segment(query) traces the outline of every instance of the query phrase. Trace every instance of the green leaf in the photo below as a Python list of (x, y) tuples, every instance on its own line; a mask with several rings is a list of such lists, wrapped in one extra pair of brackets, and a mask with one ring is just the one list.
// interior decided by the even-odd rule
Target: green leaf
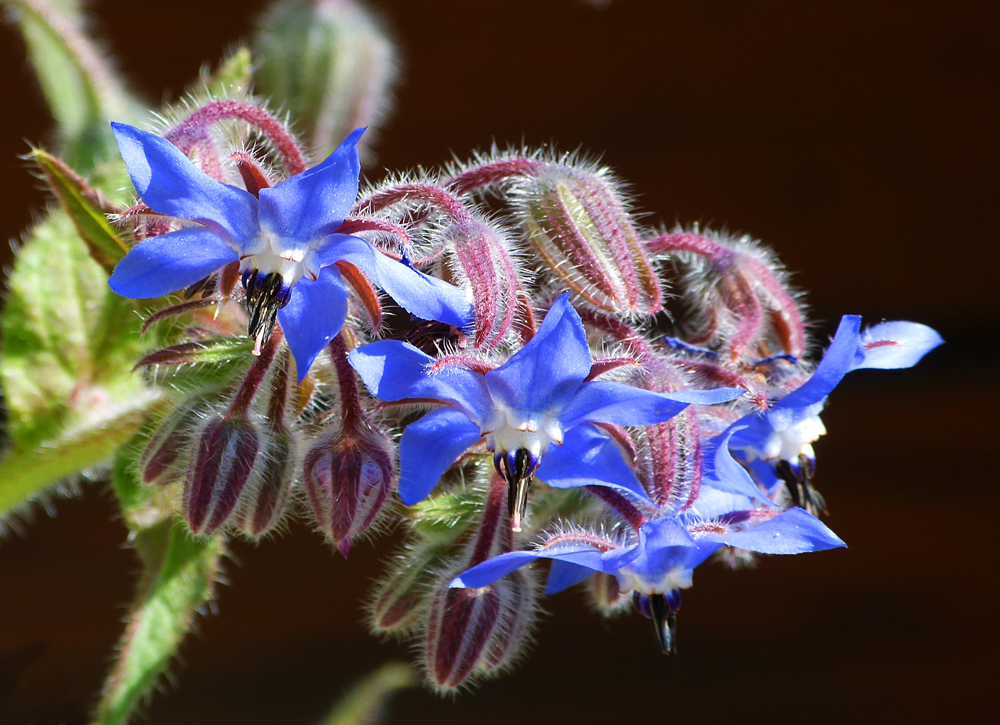
[(120, 646), (117, 660), (105, 683), (94, 720), (95, 725), (121, 725), (127, 722), (137, 706), (152, 692), (159, 678), (176, 654), (181, 643), (190, 630), (196, 615), (212, 597), (225, 550), (222, 537), (194, 538), (189, 534), (185, 525), (175, 517), (154, 520), (150, 525), (142, 525), (138, 512), (143, 506), (143, 486), (135, 478), (134, 469), (124, 453), (116, 461), (113, 474), (115, 491), (123, 494), (122, 503), (133, 532), (133, 542), (143, 562), (143, 572)]
[(137, 104), (127, 93), (115, 73), (98, 48), (83, 30), (80, 0), (3, 0), (13, 11), (13, 16), (25, 40), (29, 57), (58, 126), (61, 143), (61, 154), (73, 168), (88, 170), (101, 160), (114, 157), (115, 145), (107, 119), (132, 120), (137, 114)]
[(368, 675), (351, 689), (346, 695), (321, 722), (321, 725), (371, 725), (378, 722), (390, 698), (401, 690), (415, 686), (417, 679), (412, 669), (404, 663), (388, 663)]
[(109, 418), (101, 424), (70, 433), (62, 438), (50, 441), (35, 448), (10, 451), (0, 462), (0, 519), (8, 515), (21, 504), (50, 486), (78, 472), (95, 466), (109, 459), (142, 425), (149, 413), (160, 405), (155, 398), (147, 396), (133, 407), (120, 412), (117, 416)]
[(107, 215), (119, 209), (58, 158), (40, 149), (33, 149), (31, 157), (43, 171), (50, 187), (56, 195), (63, 209), (72, 221), (80, 237), (86, 245), (91, 256), (110, 274), (117, 263), (129, 250), (129, 245), (107, 219)]
[(9, 291), (2, 319), (3, 338), (0, 347), (0, 376), (8, 412), (8, 431), (15, 450), (32, 450), (45, 441), (61, 439), (69, 429), (83, 430), (102, 423), (116, 407), (132, 408), (132, 402), (151, 395), (142, 378), (129, 372), (147, 344), (138, 333), (141, 324), (134, 302), (115, 295), (107, 286), (107, 274), (90, 256), (70, 218), (61, 210), (53, 210), (31, 233), (17, 254), (8, 283)]

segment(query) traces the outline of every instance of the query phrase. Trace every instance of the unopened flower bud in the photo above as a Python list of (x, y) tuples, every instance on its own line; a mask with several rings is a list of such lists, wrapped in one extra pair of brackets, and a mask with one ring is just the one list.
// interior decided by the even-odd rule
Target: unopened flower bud
[(499, 229), (482, 220), (471, 216), (454, 222), (446, 233), (447, 243), (453, 251), (458, 264), (466, 276), (473, 291), (476, 316), (476, 329), (475, 346), (490, 349), (499, 345), (514, 323), (519, 282), (517, 269), (508, 250), (509, 244)]
[[(316, 158), (325, 158), (350, 131), (361, 126), (374, 127), (380, 122), (387, 109), (389, 92), (396, 75), (397, 63), (394, 47), (381, 26), (363, 6), (349, 0), (286, 0), (275, 4), (262, 21), (254, 40), (254, 57), (261, 63), (254, 76), (259, 90), (295, 118), (309, 148)], [(369, 144), (373, 136), (371, 129), (365, 137)]]
[(235, 508), (254, 468), (260, 446), (257, 427), (246, 417), (228, 416), (212, 420), (204, 429), (196, 445), (195, 458), (188, 471), (184, 494), (184, 515), (193, 534), (211, 534), (225, 524)]
[(536, 619), (539, 589), (531, 571), (521, 569), (494, 584), (498, 587), (502, 609), (500, 621), (494, 629), (487, 647), (477, 669), (486, 672), (491, 672), (513, 663), (524, 648), (530, 636)]
[(139, 466), (143, 483), (166, 485), (181, 477), (193, 444), (192, 431), (197, 428), (201, 411), (197, 404), (187, 403), (180, 406), (165, 418), (150, 438), (141, 455)]
[(425, 660), (428, 672), (435, 684), (442, 689), (452, 689), (461, 685), (472, 673), (486, 653), (501, 619), (503, 605), (498, 584), (476, 589), (448, 588), (448, 582), (454, 577), (454, 573), (442, 581), (431, 603), (426, 643)]
[(259, 538), (273, 529), (284, 513), (290, 497), (296, 472), (295, 440), (285, 431), (274, 431), (262, 450), (254, 477), (243, 493), (235, 520), (240, 529), (246, 534), (254, 538)]
[(366, 531), (383, 508), (394, 479), (394, 468), (392, 447), (382, 434), (371, 430), (350, 429), (346, 431), (326, 436), (315, 442), (305, 457), (304, 470), (305, 487), (314, 516), (319, 526), (330, 538), (346, 558), (349, 551), (352, 540)]
[(610, 312), (651, 314), (661, 310), (661, 286), (654, 267), (622, 202), (619, 191), (605, 169), (551, 163), (534, 174), (517, 180), (513, 192), (518, 218), (528, 237), (550, 272), (593, 305)]
[(407, 551), (405, 555), (399, 558), (390, 572), (380, 583), (374, 595), (370, 610), (372, 627), (379, 632), (405, 633), (411, 631), (420, 624), (426, 609), (426, 598), (437, 577), (434, 567), (443, 555), (441, 547), (427, 547)]

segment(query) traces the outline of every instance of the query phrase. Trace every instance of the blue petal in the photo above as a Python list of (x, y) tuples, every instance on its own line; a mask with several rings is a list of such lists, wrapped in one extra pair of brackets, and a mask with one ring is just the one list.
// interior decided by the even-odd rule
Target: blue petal
[(197, 282), (218, 269), (238, 259), (237, 253), (218, 235), (206, 228), (198, 227), (184, 229), (147, 239), (131, 249), (115, 268), (108, 282), (112, 290), (122, 296), (137, 299), (158, 297), (178, 290)]
[(470, 569), (454, 579), (449, 586), (453, 588), (479, 588), (490, 584), (526, 564), (538, 559), (550, 559), (564, 562), (596, 571), (613, 574), (636, 558), (639, 552), (636, 547), (602, 552), (592, 547), (582, 544), (566, 544), (538, 550), (512, 552), (492, 558)]
[(512, 409), (545, 413), (557, 411), (566, 406), (590, 372), (591, 358), (585, 330), (579, 317), (568, 300), (568, 294), (564, 293), (553, 305), (532, 340), (513, 356), (501, 367), (487, 374), (486, 379), (492, 395)]
[(278, 319), (296, 363), (299, 383), (303, 380), (317, 355), (342, 328), (347, 314), (347, 291), (340, 275), (335, 268), (322, 269), (317, 280), (313, 281), (303, 277), (293, 289), (289, 303), (278, 311)]
[(434, 277), (422, 273), (379, 252), (363, 239), (335, 233), (324, 239), (319, 251), (321, 264), (330, 264), (337, 260), (347, 262), (362, 270), (374, 284), (390, 295), (400, 306), (421, 319), (434, 320), (462, 328), (470, 328), (474, 321), (474, 309), (466, 294), (462, 289)]
[(549, 595), (558, 593), (587, 579), (594, 573), (592, 569), (575, 564), (558, 560), (553, 560), (550, 569), (546, 584), (545, 593)]
[(606, 435), (589, 423), (567, 430), (562, 446), (552, 445), (544, 455), (536, 477), (551, 487), (562, 488), (596, 485), (611, 487), (650, 503), (649, 499), (618, 446)]
[(559, 416), (564, 426), (569, 428), (584, 422), (603, 422), (626, 426), (647, 425), (662, 422), (676, 415), (691, 403), (708, 404), (727, 402), (739, 397), (746, 392), (741, 389), (727, 388), (669, 393), (658, 393), (615, 382), (597, 381), (583, 384)]
[(860, 344), (862, 359), (855, 361), (852, 370), (867, 368), (888, 369), (908, 368), (915, 364), (928, 352), (943, 343), (943, 339), (934, 329), (918, 323), (897, 321), (879, 324), (861, 333)]
[(647, 522), (639, 530), (640, 540), (637, 557), (626, 566), (628, 572), (651, 583), (660, 582), (669, 573), (694, 568), (705, 560), (721, 544), (710, 547), (700, 546), (691, 536), (683, 525), (675, 518), (666, 518)]
[(799, 408), (805, 408), (822, 402), (852, 368), (858, 349), (860, 322), (860, 316), (848, 315), (843, 317), (834, 338), (819, 364), (808, 381), (776, 403), (771, 410)]
[(175, 217), (200, 222), (240, 246), (258, 235), (257, 212), (257, 199), (244, 190), (217, 181), (202, 172), (176, 147), (164, 138), (125, 124), (111, 123), (114, 134), (138, 195), (153, 211)]
[(399, 445), (400, 467), (399, 492), (404, 504), (411, 505), (424, 499), (437, 484), (441, 477), (462, 453), (482, 438), (479, 427), (463, 413), (452, 408), (444, 407), (428, 413), (419, 420), (408, 425), (404, 431)]
[(796, 554), (847, 546), (844, 542), (814, 516), (799, 508), (791, 508), (775, 517), (744, 531), (722, 534), (713, 534), (703, 537), (699, 537), (699, 541), (709, 540), (752, 551), (769, 554)]
[(476, 423), (482, 424), (491, 414), (492, 404), (482, 375), (457, 366), (448, 366), (433, 374), (428, 370), (435, 360), (409, 344), (394, 340), (385, 340), (368, 344), (351, 352), (348, 359), (374, 397), (389, 402), (411, 399), (435, 400), (448, 403), (458, 408)]
[(357, 144), (365, 129), (354, 130), (322, 163), (260, 192), (260, 217), (262, 225), (279, 236), (305, 242), (316, 241), (335, 230), (347, 215), (357, 196), (360, 167)]
[(710, 440), (704, 449), (703, 460), (703, 475), (702, 484), (718, 490), (761, 501), (769, 505), (774, 505), (759, 488), (750, 475), (733, 457), (730, 448), (736, 436), (744, 430), (740, 420), (721, 434)]

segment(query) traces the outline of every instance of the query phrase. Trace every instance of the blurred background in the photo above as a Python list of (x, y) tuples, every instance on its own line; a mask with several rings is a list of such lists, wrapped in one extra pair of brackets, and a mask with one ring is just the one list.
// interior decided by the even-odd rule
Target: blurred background
[[(365, 175), (441, 163), (497, 142), (589, 149), (629, 182), (647, 223), (704, 223), (754, 235), (773, 247), (807, 294), (821, 347), (843, 313), (863, 314), (868, 323), (904, 318), (933, 325), (948, 342), (912, 371), (855, 373), (835, 392), (823, 417), (830, 434), (817, 445), (819, 486), (831, 510), (827, 522), (850, 546), (845, 550), (763, 561), (756, 570), (732, 572), (708, 564), (698, 570), (679, 619), (679, 655), (667, 658), (655, 651), (648, 622), (635, 614), (608, 622), (587, 611), (582, 594), (571, 591), (549, 599), (532, 654), (514, 673), (450, 700), (413, 690), (392, 702), (389, 723), (606, 723), (616, 720), (725, 722), (966, 721), (995, 710), (998, 587), (993, 524), (1000, 502), (995, 469), (1000, 348), (1000, 284), (995, 221), (998, 155), (996, 101), (1000, 64), (1000, 5), (993, 1), (800, 3), (723, 0), (617, 0), (602, 10), (578, 0), (372, 0), (393, 31), (405, 63), (396, 106)], [(279, 540), (256, 547), (238, 541), (214, 607), (182, 649), (182, 661), (146, 710), (149, 723), (314, 723), (362, 673), (409, 654), (407, 646), (369, 638), (362, 621), (365, 592), (394, 543), (392, 534), (340, 558), (303, 524)], [(110, 662), (139, 566), (105, 487), (93, 484), (0, 545), (0, 723), (84, 723)], [(96, 29), (134, 85), (152, 101), (175, 100), (200, 67), (249, 34), (264, 0), (91, 1)], [(48, 201), (20, 154), (49, 137), (51, 122), (12, 26), (0, 24), (0, 238), (14, 239)]]

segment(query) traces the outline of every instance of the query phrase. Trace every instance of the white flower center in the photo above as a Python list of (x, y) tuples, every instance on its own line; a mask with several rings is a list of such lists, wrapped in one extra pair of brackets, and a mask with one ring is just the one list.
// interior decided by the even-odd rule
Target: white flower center
[(275, 273), (281, 276), (282, 280), (287, 287), (293, 286), (304, 276), (308, 276), (313, 280), (317, 279), (320, 271), (318, 258), (311, 245), (292, 239), (280, 237), (265, 228), (248, 248), (246, 253), (241, 259), (241, 272), (248, 270), (255, 270), (262, 276)]
[(535, 458), (540, 458), (553, 442), (560, 446), (563, 441), (563, 430), (556, 416), (536, 412), (511, 409), (495, 401), (494, 412), (483, 430), (487, 437), (487, 446), (495, 452), (504, 453), (526, 448)]
[(644, 595), (666, 594), (676, 589), (686, 589), (691, 587), (693, 583), (693, 569), (679, 569), (671, 570), (655, 580), (636, 574), (627, 566), (616, 572), (620, 587), (622, 591), (636, 591)]
[(775, 431), (765, 440), (762, 451), (755, 451), (758, 457), (768, 460), (781, 459), (797, 465), (801, 455), (810, 460), (815, 460), (815, 454), (812, 445), (818, 438), (826, 433), (826, 429), (818, 415), (812, 415), (781, 431)]

